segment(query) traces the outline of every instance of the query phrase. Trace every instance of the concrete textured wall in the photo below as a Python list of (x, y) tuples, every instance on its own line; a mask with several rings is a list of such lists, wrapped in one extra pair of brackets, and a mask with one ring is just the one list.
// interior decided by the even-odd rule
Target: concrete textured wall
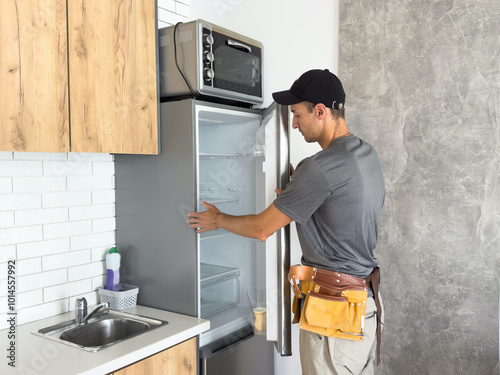
[(497, 374), (499, 330), (500, 209), (500, 1), (496, 0), (411, 0), (392, 2), (377, 0), (345, 0), (340, 2), (339, 74), (347, 92), (346, 117), (350, 130), (375, 146), (381, 157), (385, 174), (387, 194), (376, 253), (382, 265), (382, 288), (386, 310), (386, 322), (383, 338), (381, 375), (418, 374)]

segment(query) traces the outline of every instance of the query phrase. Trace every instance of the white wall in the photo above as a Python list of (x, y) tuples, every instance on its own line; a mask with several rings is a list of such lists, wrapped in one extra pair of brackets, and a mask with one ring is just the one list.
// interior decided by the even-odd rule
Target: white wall
[[(7, 285), (8, 260), (16, 260), (16, 297), (17, 325), (73, 310), (76, 297), (85, 296), (90, 305), (97, 303), (96, 288), (103, 285), (105, 272), (104, 257), (107, 250), (115, 244), (115, 223), (114, 164), (112, 155), (106, 154), (0, 152), (0, 330), (7, 327), (8, 292)], [(189, 0), (158, 0), (159, 28), (189, 19)]]
[(115, 243), (114, 182), (114, 165), (112, 156), (107, 154), (0, 152), (0, 328), (6, 328), (8, 303), (7, 292), (7, 261), (15, 260), (15, 280), (16, 296), (17, 323), (21, 324), (68, 311), (74, 308), (74, 299), (78, 296), (85, 296), (90, 304), (96, 304), (96, 288), (103, 285), (104, 264), (103, 259), (106, 250)]
[[(200, 18), (262, 42), (264, 46), (264, 106), (268, 106), (272, 101), (272, 92), (289, 89), (292, 84), (301, 74), (310, 69), (328, 69), (335, 73), (338, 69), (338, 0), (316, 0), (312, 2), (300, 0), (191, 0), (191, 19)], [(308, 155), (319, 150), (319, 146), (305, 144), (299, 133), (295, 131), (292, 135), (292, 161), (294, 165)]]
[[(262, 42), (264, 46), (264, 106), (268, 106), (272, 101), (272, 92), (289, 89), (293, 82), (304, 72), (310, 69), (328, 69), (334, 73), (338, 72), (338, 0), (317, 0), (313, 1), (293, 0), (191, 0), (191, 19), (200, 18)], [(301, 374), (298, 352), (298, 329), (293, 325), (293, 356), (288, 358), (275, 356), (275, 374)], [(291, 160), (293, 165), (320, 149), (317, 144), (306, 144), (298, 131), (291, 131)], [(294, 229), (292, 235), (292, 264), (299, 263), (301, 252)]]

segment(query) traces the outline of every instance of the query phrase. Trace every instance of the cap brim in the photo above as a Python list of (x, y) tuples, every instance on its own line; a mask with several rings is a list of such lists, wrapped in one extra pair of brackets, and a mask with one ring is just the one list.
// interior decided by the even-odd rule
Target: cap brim
[(291, 105), (303, 102), (303, 100), (299, 98), (294, 95), (288, 90), (284, 91), (277, 92), (272, 94), (273, 98), (278, 104), (283, 105)]

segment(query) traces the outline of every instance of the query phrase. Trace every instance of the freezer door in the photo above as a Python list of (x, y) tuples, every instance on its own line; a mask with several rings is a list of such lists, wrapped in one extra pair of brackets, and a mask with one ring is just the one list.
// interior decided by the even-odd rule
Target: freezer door
[[(265, 246), (266, 270), (266, 331), (267, 341), (275, 341), (277, 351), (283, 356), (291, 356), (291, 297), (290, 288), (287, 276), (290, 265), (290, 227), (286, 226), (267, 239), (261, 246)], [(276, 199), (275, 188), (284, 189), (290, 178), (289, 134), (290, 118), (291, 118), (288, 106), (282, 106), (274, 103), (263, 112), (263, 123), (259, 131), (258, 138), (264, 146), (265, 152), (265, 159), (262, 166), (264, 174), (263, 208), (268, 206)]]

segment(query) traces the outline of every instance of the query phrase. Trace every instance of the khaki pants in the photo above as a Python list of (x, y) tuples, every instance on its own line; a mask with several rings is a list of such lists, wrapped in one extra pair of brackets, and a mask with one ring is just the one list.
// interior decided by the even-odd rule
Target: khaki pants
[[(376, 333), (377, 319), (375, 302), (373, 298), (368, 298), (367, 303), (364, 338), (363, 342), (356, 341), (324, 336), (304, 330), (300, 330), (300, 356), (303, 375), (373, 375), (376, 367)], [(379, 293), (380, 302), (382, 306), (382, 301)], [(383, 315), (381, 319), (383, 323)]]

